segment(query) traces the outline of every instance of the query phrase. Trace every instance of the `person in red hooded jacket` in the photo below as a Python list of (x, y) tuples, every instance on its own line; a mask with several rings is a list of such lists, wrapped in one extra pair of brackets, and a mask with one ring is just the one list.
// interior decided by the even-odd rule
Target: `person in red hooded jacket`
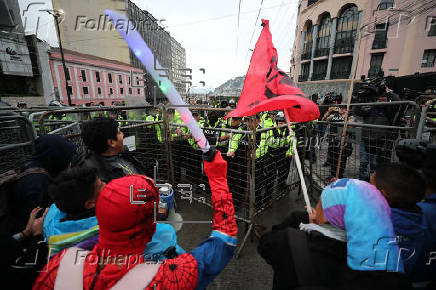
[(182, 254), (173, 259), (168, 259), (160, 264), (144, 260), (143, 254), (146, 246), (155, 231), (154, 212), (155, 205), (158, 201), (158, 191), (150, 178), (142, 175), (132, 175), (113, 180), (107, 184), (98, 197), (96, 208), (96, 214), (100, 229), (99, 243), (90, 252), (77, 248), (70, 248), (59, 253), (52, 258), (36, 280), (33, 289), (194, 289), (203, 289), (216, 277), (232, 258), (236, 245), (237, 228), (232, 197), (227, 185), (227, 164), (221, 156), (220, 152), (213, 149), (203, 156), (204, 162), (204, 170), (208, 177), (212, 194), (212, 202), (214, 210), (212, 231), (211, 236), (190, 252)]

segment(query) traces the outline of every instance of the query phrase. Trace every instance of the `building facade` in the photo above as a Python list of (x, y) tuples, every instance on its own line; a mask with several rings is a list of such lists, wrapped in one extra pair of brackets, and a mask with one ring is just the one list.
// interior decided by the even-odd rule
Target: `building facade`
[[(142, 10), (129, 0), (126, 1), (126, 8), (128, 18), (135, 21), (137, 29), (153, 53), (156, 59), (165, 71), (162, 71), (162, 75), (166, 74), (180, 94), (185, 94), (186, 88), (185, 77), (183, 77), (184, 71), (179, 69), (186, 69), (186, 54), (185, 50), (180, 43), (159, 25), (159, 20), (146, 10)], [(154, 94), (159, 94), (156, 97), (158, 102), (165, 101), (167, 100), (159, 91), (155, 89), (158, 85), (154, 83), (150, 75), (146, 74), (146, 86), (153, 89), (147, 91), (146, 100), (153, 104), (155, 98)], [(143, 68), (142, 64), (138, 60), (134, 54), (130, 50), (130, 63), (136, 67)]]
[[(159, 20), (154, 18), (152, 14), (139, 8), (130, 0), (114, 0), (80, 1), (81, 2), (87, 2), (80, 6), (79, 1), (61, 0), (52, 0), (54, 10), (63, 9), (65, 12), (65, 18), (60, 25), (60, 31), (63, 47), (69, 50), (130, 64), (134, 67), (139, 68), (145, 71), (142, 65), (130, 50), (126, 43), (104, 13), (104, 10), (109, 9), (124, 13), (132, 23), (124, 26), (135, 27), (141, 35), (162, 67), (168, 69), (168, 74), (170, 78), (181, 93), (186, 93), (182, 86), (174, 76), (179, 76), (171, 72), (175, 67), (172, 61), (173, 60), (172, 43), (173, 39), (167, 31), (159, 25)], [(146, 81), (139, 81), (137, 85), (141, 85), (145, 86), (144, 97), (149, 103), (153, 103), (155, 98), (159, 102), (167, 100), (159, 90), (149, 74), (137, 77)], [(186, 55), (183, 56), (186, 64)]]
[(410, 0), (351, 0), (347, 1), (331, 0), (300, 0), (295, 40), (291, 62), (291, 75), (306, 94), (323, 93), (333, 91), (347, 95), (355, 71), (355, 80), (359, 80), (364, 76), (368, 78), (384, 75), (401, 76), (436, 71), (435, 63), (436, 51), (436, 2), (429, 0), (418, 1)]
[(186, 51), (182, 46), (175, 38), (171, 37), (171, 72), (170, 77), (173, 83), (177, 90), (181, 94), (185, 94), (186, 90), (186, 77), (183, 76), (187, 74), (186, 68)]
[(66, 105), (68, 102), (65, 81), (67, 81), (72, 103), (76, 105), (80, 105), (91, 102), (104, 105), (109, 106), (114, 102), (124, 102), (129, 105), (135, 105), (143, 99), (144, 93), (144, 88), (132, 85), (132, 74), (142, 74), (142, 70), (134, 67), (130, 64), (76, 52), (64, 49), (64, 54), (66, 65), (68, 72), (65, 80), (60, 51), (56, 48), (52, 48), (49, 55), (51, 74), (55, 93), (57, 98)]
[(34, 77), (35, 77), (30, 54), (24, 33), (24, 29), (20, 15), (20, 9), (17, 1), (9, 0), (0, 0), (0, 96), (11, 95), (29, 95), (35, 93), (28, 89)]

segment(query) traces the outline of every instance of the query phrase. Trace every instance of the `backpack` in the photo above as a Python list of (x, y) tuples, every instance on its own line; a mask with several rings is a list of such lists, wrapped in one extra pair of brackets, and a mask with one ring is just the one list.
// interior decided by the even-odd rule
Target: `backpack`
[(8, 197), (11, 187), (11, 185), (20, 179), (30, 174), (34, 174), (39, 173), (49, 175), (49, 174), (46, 170), (42, 168), (34, 167), (35, 168), (30, 168), (23, 170), (9, 170), (4, 173), (0, 174), (0, 218), (6, 216), (9, 212)]

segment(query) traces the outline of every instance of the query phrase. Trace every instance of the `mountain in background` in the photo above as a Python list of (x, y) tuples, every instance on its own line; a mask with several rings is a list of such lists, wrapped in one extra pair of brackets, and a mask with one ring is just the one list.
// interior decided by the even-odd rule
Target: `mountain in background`
[(215, 89), (213, 93), (214, 95), (235, 96), (239, 96), (242, 90), (244, 81), (245, 80), (245, 76), (240, 76), (229, 80), (224, 83)]

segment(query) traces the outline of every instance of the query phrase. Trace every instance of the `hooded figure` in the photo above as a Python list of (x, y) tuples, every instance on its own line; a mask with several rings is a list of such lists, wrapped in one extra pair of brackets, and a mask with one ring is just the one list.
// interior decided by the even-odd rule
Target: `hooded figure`
[(56, 177), (60, 172), (68, 167), (73, 157), (75, 150), (75, 145), (70, 141), (58, 135), (43, 135), (35, 140), (35, 150), (30, 163), (23, 169), (36, 168), (43, 168), (47, 173), (34, 173), (26, 175), (17, 181), (12, 185), (10, 197), (8, 200), (9, 213), (17, 220), (19, 230), (23, 228), (27, 221), (28, 217), (32, 210), (38, 206), (47, 207), (52, 203), (47, 193), (48, 187), (54, 177)]

